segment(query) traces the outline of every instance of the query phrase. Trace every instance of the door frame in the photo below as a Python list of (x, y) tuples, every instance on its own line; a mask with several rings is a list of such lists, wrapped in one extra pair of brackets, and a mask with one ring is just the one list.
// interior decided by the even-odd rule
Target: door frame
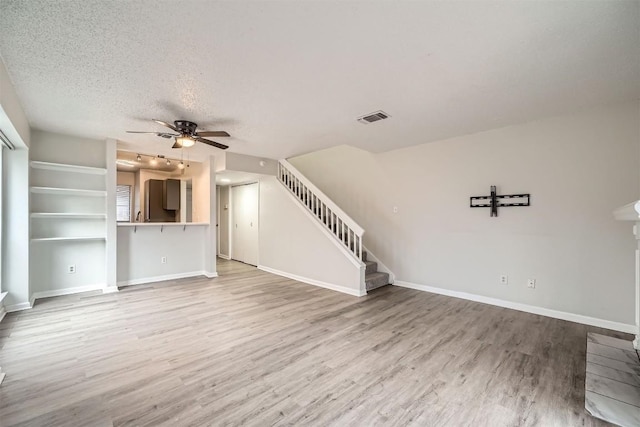
[(239, 183), (229, 185), (229, 238), (229, 258), (234, 261), (234, 255), (233, 238), (234, 222), (234, 210), (233, 187), (236, 187), (257, 184), (257, 220), (258, 233), (257, 242), (257, 265), (260, 265), (260, 199), (261, 195), (260, 188), (260, 180), (253, 180), (245, 182)]

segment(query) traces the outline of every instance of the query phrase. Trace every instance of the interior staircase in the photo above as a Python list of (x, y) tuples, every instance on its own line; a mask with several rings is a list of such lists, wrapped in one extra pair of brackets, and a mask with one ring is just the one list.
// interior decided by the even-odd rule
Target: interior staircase
[(368, 292), (391, 283), (389, 273), (378, 271), (377, 261), (367, 261), (367, 253), (363, 248), (362, 243), (363, 229), (345, 213), (330, 199), (312, 184), (289, 163), (281, 160), (278, 166), (278, 179), (313, 215), (319, 221), (323, 224), (326, 229), (348, 249), (350, 253), (364, 265), (365, 269), (364, 283), (366, 291)]
[(390, 281), (389, 278), (389, 273), (383, 272), (378, 271), (378, 267), (377, 262), (367, 260), (367, 252), (363, 250), (363, 261), (365, 264), (365, 284), (367, 292), (371, 291), (380, 287), (388, 285)]

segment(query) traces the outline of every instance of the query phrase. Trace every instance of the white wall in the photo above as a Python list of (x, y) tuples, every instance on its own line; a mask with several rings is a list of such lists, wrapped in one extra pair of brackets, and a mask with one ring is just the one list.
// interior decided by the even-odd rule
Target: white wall
[[(216, 203), (215, 190), (215, 173), (210, 166), (215, 160), (212, 158), (200, 164), (190, 172), (193, 180), (194, 212), (197, 205), (200, 216), (194, 216), (194, 222), (206, 223), (208, 225), (166, 225), (162, 228), (159, 224), (132, 226), (118, 225), (117, 280), (119, 284), (135, 284), (203, 274), (212, 277), (216, 277), (216, 236), (215, 232), (216, 216)], [(141, 171), (141, 180), (158, 175), (147, 171)], [(167, 263), (161, 263), (161, 257), (167, 257)], [(204, 211), (207, 216), (202, 216)]]
[(16, 147), (23, 148), (28, 148), (30, 144), (30, 129), (28, 121), (20, 103), (10, 78), (3, 62), (0, 57), (0, 128)]
[(230, 211), (230, 186), (218, 186), (220, 196), (219, 201), (219, 225), (218, 229), (219, 233), (219, 254), (230, 257), (230, 219), (229, 215)]
[(333, 242), (331, 237), (322, 232), (318, 221), (304, 211), (301, 204), (295, 199), (275, 177), (266, 177), (260, 180), (259, 229), (259, 267), (268, 271), (277, 272), (305, 281), (355, 295), (364, 294), (360, 287), (360, 267), (356, 266)]
[(66, 164), (73, 164), (92, 167), (106, 168), (106, 158), (105, 141), (79, 137), (37, 130), (33, 130), (31, 137), (30, 158), (34, 160)]
[[(640, 197), (640, 111), (638, 103), (606, 107), (573, 115), (552, 118), (374, 155), (365, 151), (343, 146), (290, 159), (291, 163), (365, 228), (365, 245), (396, 274), (396, 280), (431, 286), (628, 324), (634, 324), (634, 240), (628, 225), (613, 219), (612, 210)], [(499, 194), (530, 193), (532, 206), (499, 208), (499, 218), (489, 218), (489, 209), (469, 209), (469, 196), (489, 195), (489, 185), (497, 185)], [(537, 289), (526, 288), (527, 278), (537, 279)], [(509, 285), (498, 284), (500, 274), (509, 275)]]
[(268, 175), (276, 175), (277, 171), (277, 161), (270, 159), (228, 152), (225, 152), (225, 164), (224, 166), (225, 170), (234, 171), (238, 171)]
[(3, 132), (16, 147), (15, 152), (5, 149), (2, 161), (2, 221), (0, 259), (0, 280), (2, 291), (9, 293), (3, 304), (10, 309), (15, 308), (25, 308), (29, 306), (29, 178), (28, 168), (30, 139), (30, 127), (4, 64), (0, 57), (0, 128)]
[(215, 206), (215, 181), (210, 181), (211, 174), (216, 172), (210, 166), (209, 162), (207, 161), (198, 165), (197, 168), (192, 165), (193, 170), (191, 171), (192, 175), (192, 216), (193, 222), (209, 222), (210, 216), (210, 203), (212, 198)]
[(5, 150), (2, 157), (2, 178), (3, 184), (2, 199), (2, 228), (2, 291), (9, 292), (4, 304), (9, 310), (20, 304), (22, 308), (28, 308), (30, 295), (29, 282), (29, 169), (29, 153), (27, 148), (13, 151)]
[[(174, 277), (185, 277), (204, 273), (204, 256), (205, 236), (204, 229), (209, 226), (180, 225), (164, 226), (161, 231), (160, 225), (147, 226), (143, 225), (138, 227), (124, 226), (118, 226), (117, 280), (120, 285), (124, 284), (139, 283), (166, 279)], [(167, 257), (167, 263), (161, 263), (161, 257)]]

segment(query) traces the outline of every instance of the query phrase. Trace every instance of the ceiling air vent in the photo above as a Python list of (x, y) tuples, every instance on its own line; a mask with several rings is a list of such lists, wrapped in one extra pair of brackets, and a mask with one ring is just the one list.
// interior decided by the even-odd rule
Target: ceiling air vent
[(357, 121), (358, 121), (364, 124), (372, 123), (381, 120), (389, 118), (391, 116), (386, 113), (380, 110), (366, 115), (358, 118)]

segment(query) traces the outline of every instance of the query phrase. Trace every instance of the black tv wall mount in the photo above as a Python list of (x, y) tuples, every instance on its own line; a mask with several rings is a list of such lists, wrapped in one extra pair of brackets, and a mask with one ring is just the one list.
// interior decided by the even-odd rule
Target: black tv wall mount
[[(530, 206), (530, 194), (497, 195), (496, 192), (496, 186), (490, 186), (490, 196), (474, 196), (470, 197), (470, 208), (481, 208), (490, 207), (490, 217), (498, 217), (498, 207), (507, 207)], [(489, 200), (489, 204), (485, 202)]]

